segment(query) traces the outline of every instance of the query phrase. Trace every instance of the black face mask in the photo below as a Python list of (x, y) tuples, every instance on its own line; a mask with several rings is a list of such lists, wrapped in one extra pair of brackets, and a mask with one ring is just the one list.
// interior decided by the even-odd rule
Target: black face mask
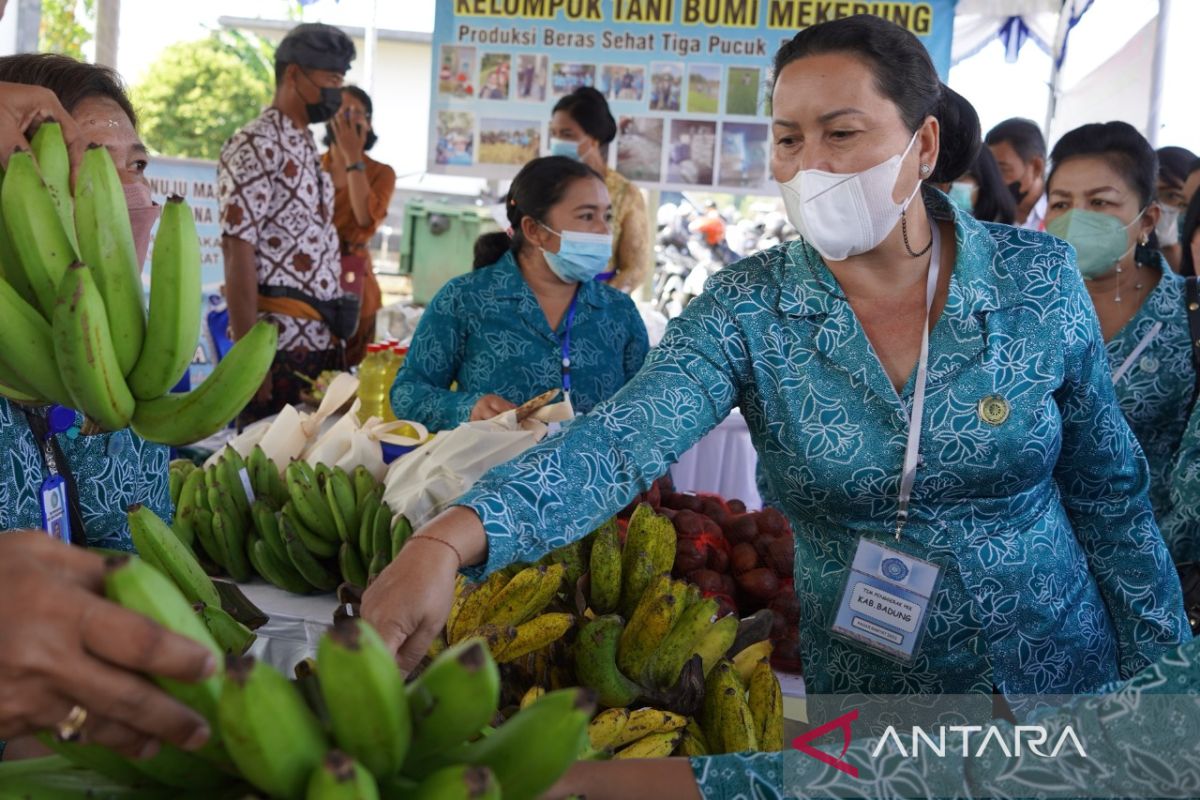
[(318, 87), (305, 71), (301, 69), (303, 75), (308, 82), (319, 90), (320, 98), (317, 103), (306, 103), (306, 113), (310, 123), (318, 123), (327, 121), (333, 117), (341, 106), (342, 98), (342, 89), (335, 87)]
[(1018, 204), (1024, 200), (1028, 194), (1028, 191), (1022, 191), (1020, 182), (1018, 180), (1008, 184), (1008, 189)]

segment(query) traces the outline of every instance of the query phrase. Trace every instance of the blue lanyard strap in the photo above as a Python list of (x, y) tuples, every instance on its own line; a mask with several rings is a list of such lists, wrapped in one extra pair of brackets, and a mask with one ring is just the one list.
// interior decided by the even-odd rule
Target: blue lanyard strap
[(565, 319), (564, 333), (560, 340), (561, 349), (562, 381), (563, 394), (569, 397), (571, 389), (570, 374), (571, 361), (570, 356), (570, 338), (578, 300), (578, 288), (568, 308)]

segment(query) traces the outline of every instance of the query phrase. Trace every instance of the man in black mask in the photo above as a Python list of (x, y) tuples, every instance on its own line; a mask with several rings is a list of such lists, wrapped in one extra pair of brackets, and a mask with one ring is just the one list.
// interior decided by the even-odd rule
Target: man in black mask
[(1017, 203), (1016, 223), (1019, 227), (1043, 231), (1047, 202), (1045, 195), (1044, 176), (1046, 161), (1046, 144), (1041, 131), (1033, 120), (1013, 118), (1000, 123), (988, 132), (985, 140), (996, 160), (1003, 179), (1012, 193)]
[[(332, 220), (334, 191), (329, 175), (321, 169), (317, 147), (308, 125), (328, 121), (341, 105), (341, 86), (356, 52), (352, 40), (337, 27), (308, 22), (292, 29), (276, 50), (276, 90), (272, 104), (223, 145), (218, 171), (226, 295), (232, 338), (242, 338), (258, 319), (268, 318), (280, 329), (279, 350), (270, 375), (242, 417), (247, 421), (274, 414), (284, 405), (299, 403), (299, 392), (306, 384), (297, 374), (315, 378), (321, 371), (341, 367), (341, 340), (353, 333), (358, 314), (352, 300), (341, 297), (339, 241)], [(348, 333), (342, 322), (352, 320)]]

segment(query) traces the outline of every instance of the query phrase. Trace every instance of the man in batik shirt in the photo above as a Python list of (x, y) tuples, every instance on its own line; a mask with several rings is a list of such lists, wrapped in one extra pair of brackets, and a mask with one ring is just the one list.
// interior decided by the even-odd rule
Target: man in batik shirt
[(299, 400), (299, 393), (307, 384), (302, 376), (316, 377), (322, 370), (340, 367), (341, 346), (317, 309), (317, 304), (340, 297), (340, 259), (337, 233), (332, 222), (334, 192), (330, 176), (321, 169), (318, 149), (308, 125), (329, 120), (341, 104), (341, 85), (356, 52), (352, 41), (338, 28), (316, 23), (298, 25), (284, 39), (276, 51), (276, 90), (272, 105), (230, 138), (222, 148), (218, 172), (226, 296), (233, 339), (244, 336), (258, 319), (267, 318), (279, 328), (279, 350), (268, 378), (243, 415), (246, 420), (259, 419)]

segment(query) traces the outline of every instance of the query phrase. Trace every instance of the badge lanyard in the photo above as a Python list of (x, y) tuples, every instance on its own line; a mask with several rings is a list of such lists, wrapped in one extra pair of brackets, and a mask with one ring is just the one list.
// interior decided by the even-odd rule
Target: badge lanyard
[(579, 290), (577, 289), (568, 308), (565, 319), (565, 327), (563, 335), (560, 340), (561, 350), (562, 382), (562, 388), (565, 401), (570, 401), (571, 388), (570, 371), (571, 367), (570, 350), (570, 337), (576, 311)]
[(24, 411), (27, 423), (37, 443), (47, 474), (39, 489), (43, 528), (52, 536), (68, 543), (85, 544), (84, 533), (75, 483), (53, 436), (71, 429), (75, 417), (74, 412), (61, 406), (52, 406), (45, 416), (28, 410)]
[[(936, 564), (874, 542), (864, 535), (859, 541), (841, 596), (830, 622), (830, 632), (838, 638), (893, 660), (908, 663), (913, 659), (921, 644), (943, 569)], [(906, 522), (919, 460), (919, 448), (925, 400), (929, 346), (929, 327), (940, 271), (940, 235), (935, 223), (932, 227), (931, 259), (927, 275), (926, 312), (922, 328), (922, 340), (916, 375), (912, 410), (908, 418), (908, 434), (899, 492), (895, 535), (898, 542)]]
[(919, 459), (919, 448), (925, 400), (929, 346), (929, 324), (940, 273), (940, 233), (935, 222), (932, 227), (931, 259), (927, 277), (926, 312), (922, 328), (922, 340), (915, 381), (913, 401), (909, 424), (903, 470), (899, 487), (898, 512), (895, 537), (898, 542), (908, 516), (908, 510), (914, 485)]
[(1147, 348), (1161, 331), (1163, 325), (1163, 321), (1157, 321), (1146, 334), (1138, 343), (1133, 350), (1114, 373), (1112, 379), (1113, 384), (1116, 385), (1129, 370), (1138, 358)]

